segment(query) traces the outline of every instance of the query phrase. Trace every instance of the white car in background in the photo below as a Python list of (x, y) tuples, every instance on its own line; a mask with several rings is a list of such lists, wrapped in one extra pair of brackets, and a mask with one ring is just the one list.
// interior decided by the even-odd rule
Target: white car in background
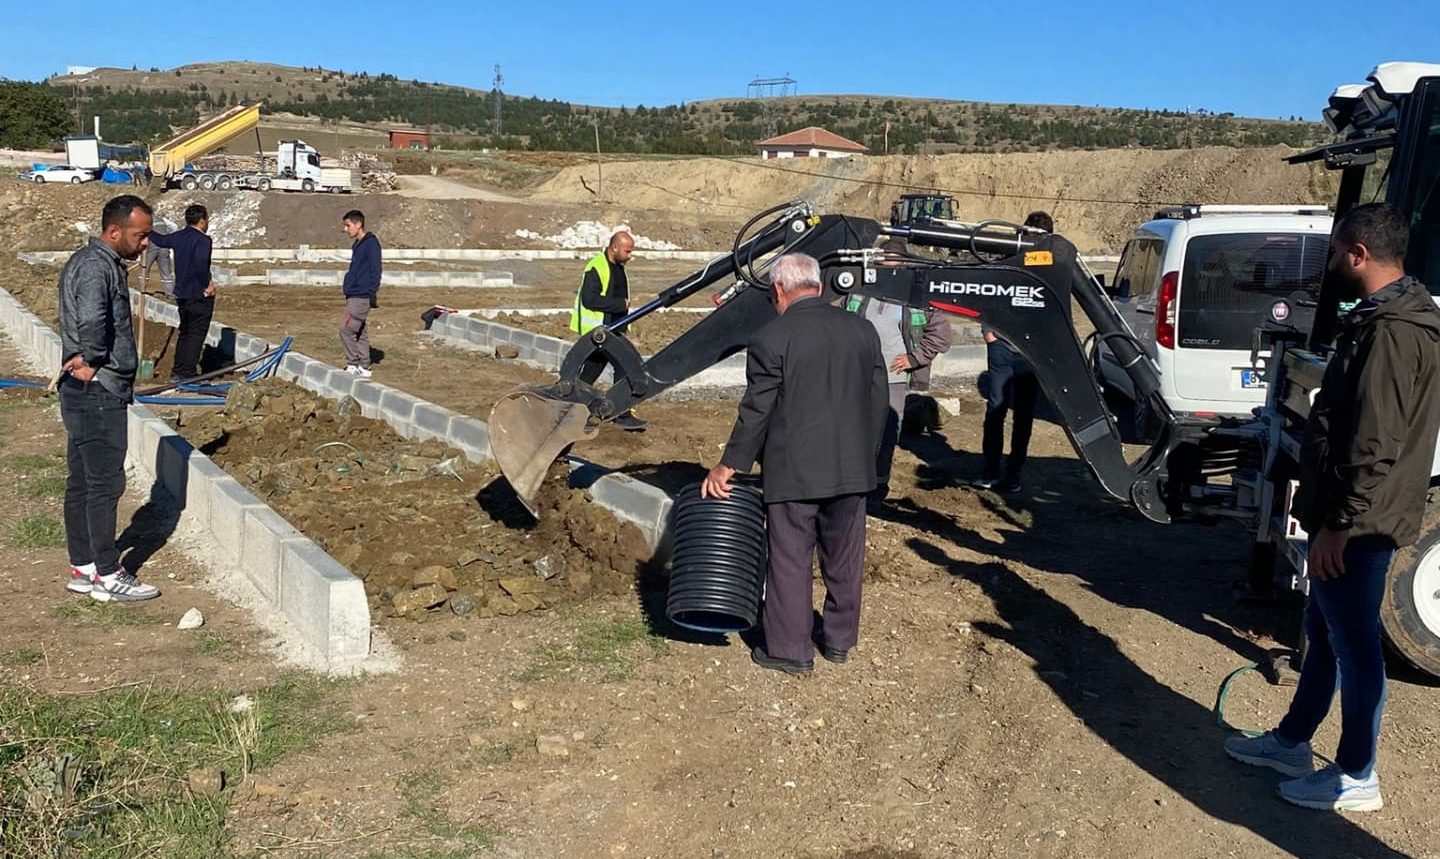
[(59, 183), (80, 184), (84, 182), (92, 181), (96, 178), (93, 171), (70, 165), (55, 165), (42, 170), (36, 170), (26, 171), (20, 174), (20, 178), (24, 180), (42, 183)]

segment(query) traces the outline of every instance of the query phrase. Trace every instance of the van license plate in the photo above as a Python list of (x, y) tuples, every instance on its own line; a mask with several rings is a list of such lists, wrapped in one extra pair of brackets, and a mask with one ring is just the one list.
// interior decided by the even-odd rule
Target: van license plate
[(1244, 369), (1240, 371), (1240, 380), (1242, 389), (1256, 389), (1263, 388), (1264, 385), (1261, 371), (1253, 369)]

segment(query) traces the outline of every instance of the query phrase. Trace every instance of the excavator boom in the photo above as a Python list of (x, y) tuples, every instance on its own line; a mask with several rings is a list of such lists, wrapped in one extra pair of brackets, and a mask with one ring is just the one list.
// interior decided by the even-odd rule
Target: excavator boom
[[(883, 227), (872, 220), (831, 215), (816, 217), (804, 203), (791, 203), (762, 213), (742, 230), (731, 253), (716, 259), (622, 319), (580, 337), (563, 361), (556, 384), (514, 390), (495, 405), (490, 418), (492, 448), (504, 474), (530, 509), (549, 465), (574, 443), (593, 436), (597, 427), (743, 349), (753, 333), (776, 315), (768, 284), (763, 278), (764, 256), (793, 251), (809, 253), (821, 263), (826, 298), (869, 296), (918, 308), (928, 308), (982, 323), (1010, 342), (1030, 364), (1081, 458), (1106, 491), (1158, 522), (1170, 520), (1174, 498), (1164, 485), (1168, 459), (1179, 443), (1175, 417), (1160, 395), (1158, 373), (1099, 284), (1080, 263), (1074, 246), (1062, 237), (995, 221), (972, 225), (949, 222)], [(1071, 319), (1072, 299), (1130, 375), (1134, 387), (1165, 428), (1152, 448), (1133, 465), (1126, 461), (1117, 425), (1106, 407)], [(652, 357), (644, 358), (622, 332), (634, 320), (673, 304), (729, 276), (739, 280), (716, 296), (717, 308)], [(910, 245), (961, 251), (973, 263), (885, 253), (873, 247), (884, 234), (906, 239)], [(604, 391), (581, 378), (585, 367), (600, 359), (612, 368), (616, 382)], [(772, 214), (776, 216), (746, 240), (751, 225)]]

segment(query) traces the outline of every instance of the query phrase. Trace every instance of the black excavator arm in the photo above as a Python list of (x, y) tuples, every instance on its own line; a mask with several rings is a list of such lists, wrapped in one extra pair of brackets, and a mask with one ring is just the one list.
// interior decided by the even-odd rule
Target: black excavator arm
[[(514, 392), (497, 404), (491, 418), (491, 443), (503, 472), (528, 505), (550, 463), (574, 442), (592, 436), (598, 423), (619, 415), (743, 349), (754, 332), (776, 315), (760, 259), (768, 254), (803, 251), (820, 261), (828, 298), (862, 295), (939, 311), (983, 323), (1012, 344), (1030, 364), (1079, 455), (1106, 491), (1158, 522), (1169, 522), (1173, 497), (1164, 486), (1168, 458), (1176, 443), (1167, 430), (1175, 425), (1173, 414), (1159, 394), (1159, 375), (1095, 279), (1082, 268), (1073, 245), (1060, 236), (993, 222), (976, 226), (931, 223), (921, 226), (884, 227), (869, 219), (814, 215), (806, 204), (796, 202), (761, 213), (742, 231), (731, 253), (718, 258), (620, 320), (580, 338), (563, 361), (557, 383)], [(1167, 431), (1135, 465), (1127, 462), (1114, 420), (1106, 407), (1071, 319), (1072, 298), (1129, 373), (1138, 396), (1145, 398)], [(716, 296), (717, 308), (647, 361), (622, 334), (629, 323), (730, 277), (736, 282)], [(873, 246), (886, 234), (906, 239), (911, 245), (965, 252), (975, 261), (967, 264), (882, 252)], [(613, 368), (616, 383), (604, 391), (581, 379), (582, 369), (598, 356)], [(771, 215), (773, 219), (747, 239), (750, 226)]]

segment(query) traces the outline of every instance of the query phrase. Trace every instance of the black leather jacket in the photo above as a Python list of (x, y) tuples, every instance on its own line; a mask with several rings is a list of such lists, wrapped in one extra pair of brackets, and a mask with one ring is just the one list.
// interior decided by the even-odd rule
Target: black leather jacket
[(88, 366), (96, 368), (94, 380), (110, 392), (128, 401), (133, 398), (133, 384), (139, 365), (131, 318), (127, 273), (123, 262), (111, 247), (93, 238), (69, 258), (62, 271), (59, 281), (59, 325), (62, 344), (62, 361), (79, 354)]

